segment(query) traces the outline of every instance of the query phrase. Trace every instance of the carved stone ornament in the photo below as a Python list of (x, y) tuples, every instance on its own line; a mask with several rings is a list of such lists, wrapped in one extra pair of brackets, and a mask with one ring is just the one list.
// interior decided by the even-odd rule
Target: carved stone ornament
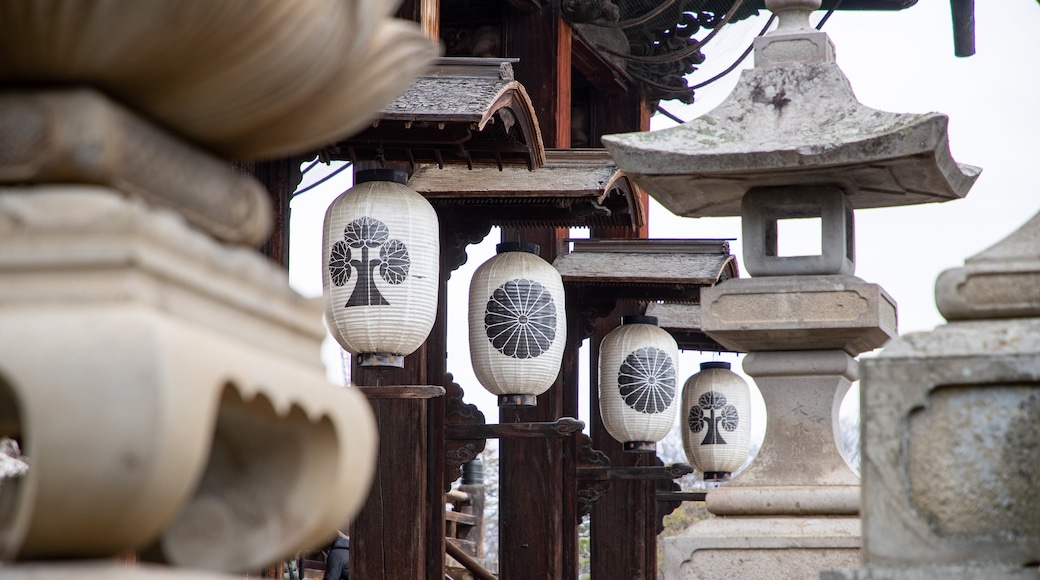
[(223, 246), (187, 226), (177, 214), (144, 206), (104, 187), (69, 185), (0, 189), (0, 339), (0, 432), (19, 438), (30, 467), (25, 475), (5, 482), (0, 506), (0, 559), (107, 558), (129, 550), (173, 565), (242, 573), (321, 544), (361, 508), (373, 471), (376, 442), (375, 423), (368, 404), (354, 388), (333, 388), (326, 381), (318, 353), (324, 334), (320, 305), (293, 293), (283, 272), (253, 250)]
[(361, 129), (384, 104), (403, 92), (436, 55), (437, 49), (414, 24), (390, 18), (397, 4), (380, 0), (258, 0), (241, 3), (212, 2), (207, 0), (99, 3), (70, 0), (17, 1), (0, 3), (0, 51), (5, 65), (0, 69), (0, 84), (28, 87), (61, 84), (92, 85), (184, 136), (224, 156), (243, 159), (274, 158), (316, 149)]

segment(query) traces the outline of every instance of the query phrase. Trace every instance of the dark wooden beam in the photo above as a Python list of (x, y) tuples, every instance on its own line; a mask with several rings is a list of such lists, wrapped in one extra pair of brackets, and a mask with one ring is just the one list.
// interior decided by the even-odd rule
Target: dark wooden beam
[(571, 418), (565, 417), (552, 422), (540, 422), (482, 425), (447, 425), (445, 429), (445, 436), (449, 439), (463, 440), (476, 439), (536, 438), (567, 437), (584, 428), (584, 422)]
[(693, 472), (693, 468), (685, 464), (675, 464), (667, 466), (606, 467), (584, 467), (578, 469), (578, 478), (584, 480), (656, 480), (663, 479), (668, 480), (677, 479)]

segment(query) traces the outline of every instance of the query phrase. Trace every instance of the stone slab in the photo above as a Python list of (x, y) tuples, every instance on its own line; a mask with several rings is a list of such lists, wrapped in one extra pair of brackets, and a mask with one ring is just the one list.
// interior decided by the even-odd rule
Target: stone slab
[(704, 332), (726, 347), (740, 352), (794, 350), (843, 350), (854, 356), (881, 346), (897, 333), (897, 316), (895, 302), (881, 287), (851, 276), (784, 276), (728, 280), (716, 286), (701, 289), (702, 325)]
[(859, 519), (850, 517), (808, 518), (786, 517), (775, 518), (755, 517), (717, 517), (696, 523), (682, 535), (660, 539), (664, 554), (663, 575), (671, 580), (771, 580), (815, 577), (821, 570), (854, 566), (859, 563)]
[(319, 348), (326, 335), (321, 301), (300, 296), (289, 286), (288, 274), (253, 249), (221, 244), (190, 227), (178, 212), (148, 206), (109, 187), (85, 185), (54, 185), (33, 187), (0, 187), (0, 298), (4, 306), (86, 303), (134, 302), (149, 305), (282, 355), (289, 355), (321, 369)]

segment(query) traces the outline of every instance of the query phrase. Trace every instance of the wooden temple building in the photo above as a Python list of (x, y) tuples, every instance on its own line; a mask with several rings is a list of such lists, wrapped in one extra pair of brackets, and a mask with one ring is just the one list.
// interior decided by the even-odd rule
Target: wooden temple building
[[(320, 158), (352, 162), (356, 170), (378, 167), (408, 171), (410, 187), (431, 201), (440, 219), (440, 299), (438, 319), (425, 346), (406, 358), (404, 369), (378, 370), (354, 367), (350, 379), (367, 394), (379, 422), (380, 444), (377, 472), (367, 504), (351, 527), (351, 579), (442, 579), (451, 553), (478, 578), (494, 577), (471, 560), (472, 546), (446, 533), (461, 519), (446, 514), (447, 491), (492, 437), (500, 442), (499, 579), (522, 580), (578, 577), (578, 527), (585, 514), (591, 515), (591, 571), (593, 579), (657, 578), (657, 536), (663, 516), (696, 494), (682, 494), (673, 480), (691, 471), (690, 466), (665, 466), (653, 454), (627, 453), (606, 431), (599, 416), (596, 391), (592, 388), (590, 437), (583, 434), (579, 416), (579, 346), (588, 339), (590, 359), (597, 360), (600, 340), (627, 314), (643, 314), (649, 306), (683, 349), (726, 350), (699, 331), (699, 290), (738, 275), (738, 265), (726, 242), (717, 240), (648, 240), (648, 198), (617, 169), (599, 142), (602, 135), (646, 130), (659, 99), (694, 98), (684, 79), (711, 51), (706, 42), (726, 24), (762, 11), (762, 0), (591, 1), (573, 0), (406, 0), (397, 15), (420, 23), (427, 35), (441, 39), (446, 55), (405, 94), (387, 106), (367, 130), (318, 152)], [(568, 341), (558, 382), (532, 408), (502, 411), (499, 417), (486, 417), (465, 399), (465, 392), (481, 386), (456, 384), (447, 360), (445, 294), (450, 273), (466, 261), (466, 247), (484, 239), (494, 225), (501, 228), (503, 241), (534, 242), (561, 273), (566, 288)], [(264, 251), (283, 265), (288, 258), (288, 203), (301, 178), (300, 164), (314, 156), (239, 165), (268, 186), (275, 204), (276, 228)], [(823, 9), (903, 9), (914, 0), (824, 0)], [(589, 228), (589, 241), (566, 243), (571, 227)], [(596, 365), (592, 363), (589, 384), (596, 385)]]

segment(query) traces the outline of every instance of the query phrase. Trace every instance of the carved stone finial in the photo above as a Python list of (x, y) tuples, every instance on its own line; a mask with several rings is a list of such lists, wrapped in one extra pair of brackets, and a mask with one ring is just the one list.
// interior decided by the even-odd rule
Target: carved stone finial
[(773, 12), (779, 19), (778, 28), (769, 34), (793, 32), (799, 30), (812, 30), (809, 20), (810, 14), (821, 7), (821, 0), (765, 0), (766, 8)]

